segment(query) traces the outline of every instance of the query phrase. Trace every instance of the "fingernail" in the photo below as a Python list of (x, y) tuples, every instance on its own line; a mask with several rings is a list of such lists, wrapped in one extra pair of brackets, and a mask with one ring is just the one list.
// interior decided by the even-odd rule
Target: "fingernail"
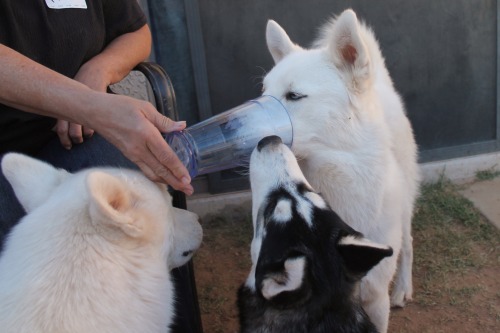
[(174, 123), (174, 128), (177, 129), (182, 129), (186, 127), (186, 121), (178, 121)]
[(191, 180), (187, 177), (186, 178), (185, 176), (181, 178), (181, 181), (182, 183), (188, 185), (186, 184), (190, 184)]

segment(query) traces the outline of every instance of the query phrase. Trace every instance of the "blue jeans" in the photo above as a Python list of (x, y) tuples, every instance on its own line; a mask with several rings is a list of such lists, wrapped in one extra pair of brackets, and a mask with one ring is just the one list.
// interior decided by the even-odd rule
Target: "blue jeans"
[[(100, 166), (107, 166), (137, 169), (137, 166), (130, 161), (117, 149), (97, 134), (94, 134), (92, 138), (88, 139), (83, 144), (74, 145), (71, 150), (64, 149), (60, 143), (57, 137), (47, 144), (35, 157), (51, 164), (58, 168), (62, 168), (71, 172), (75, 172), (85, 168)], [(2, 249), (5, 237), (11, 229), (25, 214), (24, 210), (17, 199), (10, 185), (2, 173), (0, 171), (0, 253)]]

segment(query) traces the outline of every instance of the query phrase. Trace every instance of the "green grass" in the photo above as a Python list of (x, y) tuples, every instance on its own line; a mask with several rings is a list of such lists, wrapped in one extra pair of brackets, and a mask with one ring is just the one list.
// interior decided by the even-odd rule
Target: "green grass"
[(498, 265), (500, 254), (500, 232), (481, 215), (470, 201), (459, 195), (457, 186), (445, 179), (441, 179), (438, 183), (424, 185), (421, 189), (421, 195), (417, 202), (413, 225), (413, 234), (415, 241), (415, 272), (422, 277), (422, 289), (417, 295), (417, 301), (423, 305), (436, 305), (444, 298), (452, 305), (468, 306), (466, 300), (481, 291), (481, 286), (471, 286), (456, 287), (463, 275), (469, 272), (478, 270), (488, 265)]
[(217, 232), (206, 236), (209, 237), (208, 242), (213, 241), (215, 237), (224, 237), (230, 241), (235, 247), (247, 246), (252, 237), (253, 231), (252, 221), (250, 213), (247, 213), (240, 210), (230, 216), (214, 216), (204, 223), (203, 224), (206, 228), (210, 228), (212, 230), (217, 230)]
[(201, 315), (205, 318), (203, 324), (206, 333), (224, 333), (229, 332), (228, 325), (235, 323), (236, 303), (236, 293), (239, 286), (245, 279), (251, 266), (250, 253), (250, 246), (253, 230), (250, 210), (239, 207), (227, 207), (223, 215), (208, 216), (202, 220), (202, 224), (204, 231), (203, 246), (196, 254), (194, 261), (198, 279), (200, 275), (200, 271), (204, 272), (204, 280), (197, 279), (198, 296)]
[(491, 168), (486, 170), (477, 171), (476, 174), (476, 179), (481, 181), (486, 180), (490, 180), (500, 176), (500, 170), (495, 170), (497, 169), (497, 165), (495, 165)]
[(222, 314), (224, 305), (228, 300), (224, 297), (220, 296), (217, 289), (212, 286), (204, 286), (204, 288), (199, 291), (200, 296), (200, 302), (206, 302), (210, 306), (201, 306), (200, 309), (201, 311), (206, 313), (208, 308), (210, 311), (215, 313)]

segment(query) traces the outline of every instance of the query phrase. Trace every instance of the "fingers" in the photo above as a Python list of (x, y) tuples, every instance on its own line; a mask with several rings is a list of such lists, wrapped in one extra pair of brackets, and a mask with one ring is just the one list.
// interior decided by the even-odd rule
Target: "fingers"
[(186, 122), (184, 121), (180, 121), (176, 122), (158, 112), (156, 112), (153, 119), (152, 120), (153, 124), (163, 133), (168, 133), (170, 132), (183, 130), (186, 126)]
[(83, 129), (83, 137), (87, 139), (93, 136), (94, 132), (94, 130), (87, 127), (82, 127)]
[[(155, 135), (153, 135), (150, 140), (147, 141), (147, 146), (156, 159), (150, 163), (156, 163), (153, 171), (157, 176), (165, 181), (174, 188), (182, 191), (189, 195), (193, 193), (194, 190), (190, 184), (191, 178), (187, 170), (175, 153), (168, 145), (162, 137), (159, 141)], [(146, 116), (160, 132), (166, 133), (170, 132), (183, 130), (186, 126), (186, 121), (180, 121), (176, 122), (154, 110), (146, 110), (146, 112)], [(147, 111), (154, 111), (149, 114)], [(149, 164), (150, 168), (153, 164)]]
[(174, 188), (182, 191), (189, 195), (193, 194), (193, 189), (190, 184), (191, 180), (190, 176), (187, 170), (175, 153), (166, 143), (162, 137), (161, 140), (151, 140), (146, 142), (149, 149), (154, 157), (154, 161), (152, 160), (149, 166), (153, 168), (154, 173), (169, 184)]
[(180, 181), (172, 174), (170, 170), (160, 164), (157, 160), (154, 159), (148, 160), (144, 162), (135, 162), (145, 175), (147, 177), (151, 180), (157, 182), (167, 183), (175, 189), (183, 192), (188, 195), (193, 195), (194, 190), (188, 182), (187, 184)]
[(71, 138), (70, 140), (68, 129), (69, 131), (69, 122), (64, 120), (58, 120), (56, 126), (55, 125), (55, 130), (58, 136), (62, 146), (66, 149), (71, 149), (72, 145)]
[(69, 126), (68, 133), (71, 140), (71, 142), (76, 143), (74, 144), (79, 144), (83, 142), (83, 139), (82, 126), (78, 124), (70, 123)]
[(55, 129), (57, 133), (61, 143), (63, 147), (67, 149), (71, 149), (73, 144), (79, 144), (83, 142), (84, 138), (89, 138), (93, 135), (94, 131), (89, 128), (84, 128), (83, 126), (63, 120), (58, 120)]
[(150, 180), (157, 182), (167, 183), (175, 189), (183, 192), (188, 195), (193, 195), (194, 190), (187, 179), (183, 181), (174, 176), (170, 169), (162, 165), (152, 154), (151, 157), (147, 157), (142, 161), (136, 161), (135, 163)]

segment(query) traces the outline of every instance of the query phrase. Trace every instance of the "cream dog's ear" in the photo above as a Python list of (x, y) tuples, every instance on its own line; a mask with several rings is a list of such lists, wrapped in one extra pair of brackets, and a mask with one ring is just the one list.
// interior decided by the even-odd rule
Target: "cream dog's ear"
[(137, 212), (138, 206), (132, 193), (126, 184), (116, 177), (101, 171), (95, 171), (87, 174), (87, 187), (89, 194), (89, 212), (92, 222), (97, 226), (101, 225), (110, 227), (121, 230), (127, 235), (131, 237), (140, 237), (144, 232), (144, 225), (146, 222), (141, 214)]
[(272, 20), (269, 20), (266, 27), (266, 42), (269, 50), (273, 58), (275, 63), (277, 63), (287, 55), (296, 50), (302, 49), (300, 47), (292, 42), (287, 34), (283, 28), (279, 24)]
[(2, 171), (4, 175), (11, 185), (18, 199), (26, 211), (29, 212), (41, 205), (48, 198), (50, 194), (69, 174), (67, 171), (55, 168), (49, 164), (25, 155), (17, 153), (9, 153), (4, 156), (1, 163)]
[(334, 21), (327, 37), (329, 45), (328, 49), (331, 58), (334, 64), (340, 71), (343, 75), (344, 80), (350, 91), (354, 93), (363, 92), (369, 84), (372, 74), (371, 63), (367, 48), (360, 33), (360, 24), (355, 13), (351, 10), (346, 10)]

